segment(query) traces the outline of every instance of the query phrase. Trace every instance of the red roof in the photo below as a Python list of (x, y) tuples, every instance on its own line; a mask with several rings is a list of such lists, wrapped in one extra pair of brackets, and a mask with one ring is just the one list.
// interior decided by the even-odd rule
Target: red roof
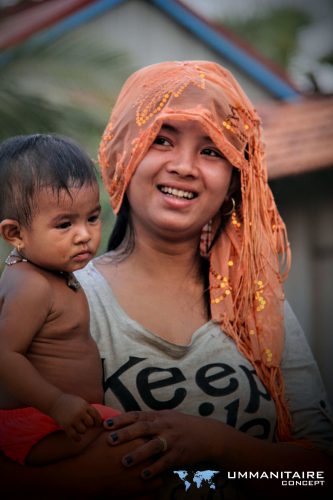
[(257, 108), (262, 119), (267, 155), (268, 170), (270, 179), (291, 175), (333, 166), (333, 96), (320, 96), (322, 97), (304, 99), (293, 103), (268, 104)]
[(92, 0), (45, 0), (42, 2), (27, 2), (21, 5), (15, 7), (4, 9), (1, 13), (0, 28), (0, 50), (4, 50), (20, 43), (21, 43), (39, 31), (49, 27), (87, 5), (93, 3)]

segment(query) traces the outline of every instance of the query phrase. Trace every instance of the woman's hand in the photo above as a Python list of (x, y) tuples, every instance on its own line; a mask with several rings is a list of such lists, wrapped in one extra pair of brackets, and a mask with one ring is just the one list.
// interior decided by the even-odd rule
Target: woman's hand
[[(104, 422), (104, 427), (111, 431), (107, 439), (113, 450), (125, 444), (134, 444), (136, 438), (145, 438), (144, 442), (134, 446), (121, 457), (123, 465), (137, 470), (141, 470), (141, 477), (145, 479), (156, 477), (166, 470), (182, 468), (187, 469), (199, 464), (212, 466), (218, 470), (272, 472), (281, 471), (295, 471), (299, 472), (319, 470), (325, 472), (325, 486), (321, 490), (324, 495), (331, 485), (332, 469), (332, 460), (317, 450), (308, 449), (288, 443), (273, 443), (253, 437), (214, 419), (206, 417), (195, 417), (172, 410), (124, 413)], [(277, 498), (294, 499), (294, 489), (286, 490), (279, 479), (268, 482), (258, 480), (248, 481), (242, 485), (257, 498)], [(309, 488), (310, 499), (313, 493)], [(302, 489), (303, 498), (307, 498), (305, 494)]]
[(171, 468), (187, 467), (191, 464), (214, 460), (212, 441), (212, 430), (216, 427), (212, 423), (221, 426), (217, 421), (201, 417), (195, 417), (172, 410), (163, 410), (161, 411), (137, 411), (124, 413), (104, 422), (104, 428), (111, 430), (108, 439), (109, 444), (113, 446), (139, 438), (145, 438), (145, 443), (124, 456), (122, 460), (123, 464), (128, 467), (155, 457), (155, 461), (149, 466), (142, 469), (142, 478), (148, 478), (153, 477)]

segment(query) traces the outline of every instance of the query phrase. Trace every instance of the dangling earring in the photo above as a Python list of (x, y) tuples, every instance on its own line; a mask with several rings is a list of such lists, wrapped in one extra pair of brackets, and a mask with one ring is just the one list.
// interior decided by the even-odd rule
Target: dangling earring
[(22, 254), (22, 246), (23, 245), (19, 244), (15, 247), (14, 253), (16, 253), (16, 255), (22, 260), (20, 261), (27, 262), (27, 260)]
[(235, 201), (233, 197), (230, 198), (230, 199), (232, 203), (232, 207), (231, 211), (228, 212), (223, 214), (224, 217), (231, 215), (231, 224), (235, 226), (236, 228), (240, 228), (241, 227), (241, 223), (238, 221), (237, 216), (236, 209), (236, 205)]
[(229, 212), (223, 213), (223, 216), (228, 216), (234, 213), (235, 213), (236, 204), (234, 198), (232, 197), (230, 197), (230, 199), (232, 203), (232, 208)]
[(201, 234), (200, 247), (201, 255), (204, 256), (208, 255), (209, 250), (212, 240), (212, 220), (210, 220), (203, 228)]
[(231, 217), (231, 222), (236, 228), (240, 228), (241, 227), (241, 223), (237, 220), (237, 216), (236, 211), (233, 211)]

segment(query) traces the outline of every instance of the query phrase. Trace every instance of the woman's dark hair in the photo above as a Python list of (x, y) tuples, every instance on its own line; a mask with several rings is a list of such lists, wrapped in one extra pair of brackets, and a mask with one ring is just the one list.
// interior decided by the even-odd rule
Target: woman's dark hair
[(36, 196), (42, 188), (51, 188), (54, 192), (59, 194), (62, 189), (70, 193), (70, 188), (75, 187), (81, 188), (84, 184), (92, 185), (97, 182), (95, 166), (87, 154), (73, 141), (66, 137), (54, 134), (17, 135), (4, 141), (0, 144), (0, 221), (6, 218), (14, 219), (26, 226), (30, 225), (33, 213), (37, 206)]
[[(219, 227), (217, 229), (208, 251), (210, 251), (221, 234), (230, 218), (233, 209), (237, 211), (241, 204), (242, 199), (241, 195), (240, 180), (240, 171), (234, 167), (232, 173), (228, 195), (228, 199), (225, 204), (229, 204), (226, 211), (224, 202), (221, 208), (221, 219)], [(234, 200), (234, 205), (229, 203), (232, 197)]]
[(130, 246), (131, 248), (124, 248), (124, 254), (130, 253), (133, 248), (134, 244), (134, 237), (130, 214), (130, 206), (127, 197), (125, 193), (121, 207), (118, 214), (112, 231), (108, 243), (107, 250), (109, 251), (116, 250), (124, 241), (126, 236), (128, 236), (130, 241), (131, 241)]

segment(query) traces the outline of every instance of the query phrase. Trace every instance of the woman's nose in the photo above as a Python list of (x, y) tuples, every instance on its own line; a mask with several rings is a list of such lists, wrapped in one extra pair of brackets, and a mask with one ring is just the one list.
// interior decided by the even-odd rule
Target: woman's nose
[(183, 177), (189, 177), (187, 176), (196, 177), (197, 175), (197, 166), (195, 157), (192, 153), (188, 152), (184, 152), (177, 155), (168, 163), (167, 168), (168, 172), (177, 174)]

